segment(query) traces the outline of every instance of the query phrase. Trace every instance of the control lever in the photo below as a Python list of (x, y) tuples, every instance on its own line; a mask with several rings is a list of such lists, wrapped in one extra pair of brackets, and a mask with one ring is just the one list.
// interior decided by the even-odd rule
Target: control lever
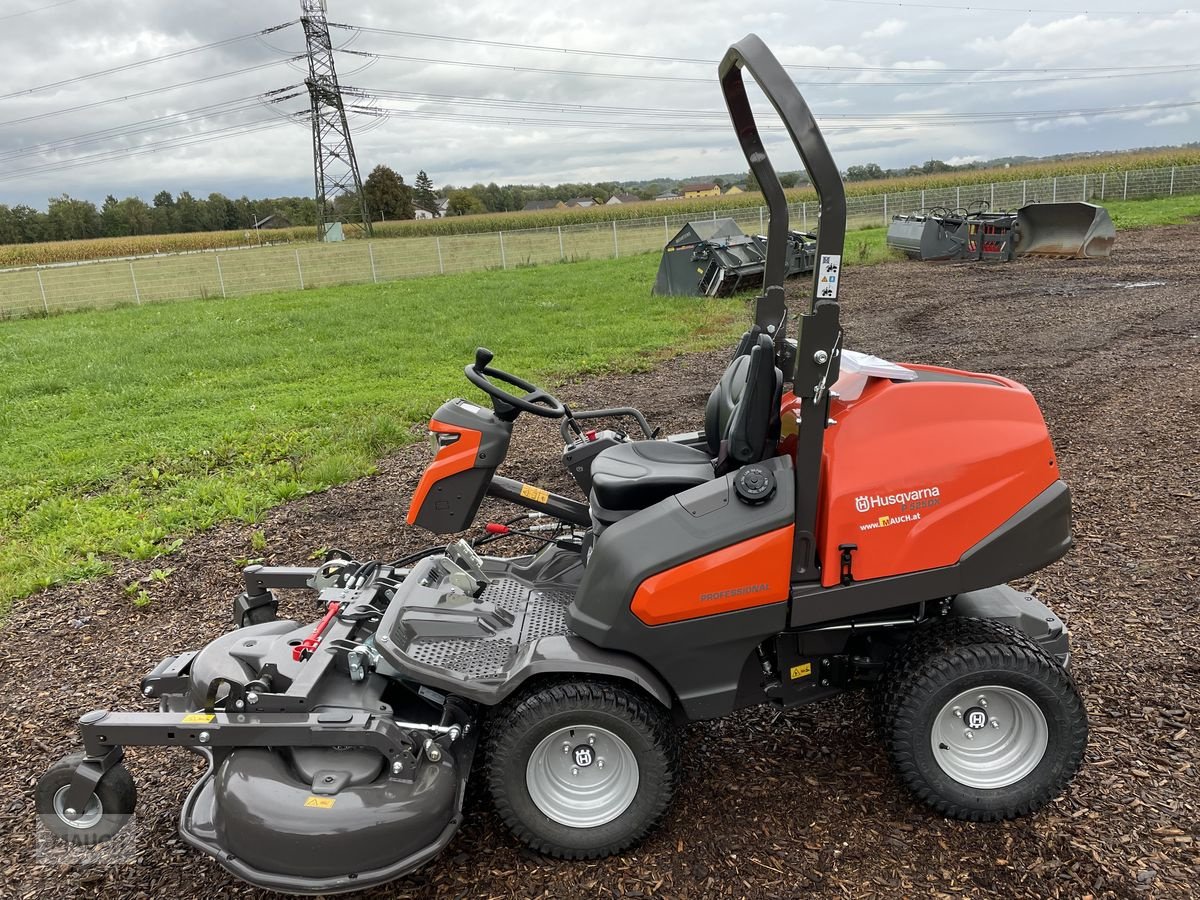
[[(464, 539), (460, 539), (446, 546), (446, 559), (454, 564), (458, 571), (448, 573), (450, 582), (474, 597), (491, 582), (483, 572), (481, 559)], [(467, 576), (456, 580), (455, 575)]]

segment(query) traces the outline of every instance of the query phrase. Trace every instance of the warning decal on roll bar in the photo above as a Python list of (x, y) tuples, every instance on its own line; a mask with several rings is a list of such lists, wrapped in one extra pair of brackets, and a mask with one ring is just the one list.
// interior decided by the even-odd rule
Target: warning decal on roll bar
[(840, 255), (821, 255), (818, 272), (817, 298), (822, 299), (836, 299), (838, 295), (838, 281), (840, 274)]

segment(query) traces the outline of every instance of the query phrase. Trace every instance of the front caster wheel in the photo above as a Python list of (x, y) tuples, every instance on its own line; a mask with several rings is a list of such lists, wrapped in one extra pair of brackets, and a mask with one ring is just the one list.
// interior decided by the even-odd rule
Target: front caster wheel
[(1025, 815), (1043, 807), (1066, 787), (1080, 767), (1089, 735), (1086, 714), (1076, 686), (1067, 671), (1037, 645), (1006, 625), (986, 620), (961, 619), (950, 627), (931, 626), (900, 650), (881, 687), (880, 724), (889, 756), (901, 780), (924, 802), (945, 816), (973, 821), (997, 821)]
[(611, 684), (584, 682), (560, 684), (534, 691), (501, 709), (491, 724), (488, 751), (488, 784), (497, 812), (518, 839), (539, 852), (566, 859), (596, 858), (618, 853), (639, 840), (659, 822), (671, 802), (679, 775), (678, 747), (667, 709), (639, 692)]
[(136, 786), (127, 769), (122, 764), (117, 764), (104, 773), (84, 808), (72, 816), (68, 811), (65, 799), (74, 774), (85, 757), (83, 753), (77, 752), (65, 756), (51, 767), (38, 781), (35, 796), (35, 807), (41, 821), (56, 836), (70, 844), (90, 846), (109, 840), (130, 820), (136, 805)]

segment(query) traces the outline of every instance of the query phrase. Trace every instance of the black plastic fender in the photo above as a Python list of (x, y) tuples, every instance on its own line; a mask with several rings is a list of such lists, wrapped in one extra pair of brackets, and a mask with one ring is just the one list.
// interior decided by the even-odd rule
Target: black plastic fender
[(528, 662), (517, 671), (505, 686), (504, 696), (508, 696), (519, 687), (543, 675), (591, 675), (631, 683), (641, 688), (666, 708), (671, 710), (675, 705), (675, 698), (667, 684), (650, 666), (632, 655), (599, 647), (583, 638), (571, 634), (544, 638), (537, 642)]
[(986, 588), (962, 593), (954, 597), (950, 615), (994, 620), (1009, 625), (1040, 644), (1043, 649), (1065, 667), (1070, 661), (1069, 635), (1063, 622), (1046, 606), (1031, 594), (1018, 591), (1008, 585), (998, 585)]

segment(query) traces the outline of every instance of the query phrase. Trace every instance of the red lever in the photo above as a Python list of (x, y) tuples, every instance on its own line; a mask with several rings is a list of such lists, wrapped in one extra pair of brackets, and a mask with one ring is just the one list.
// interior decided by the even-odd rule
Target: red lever
[(326, 613), (316, 626), (310, 635), (293, 648), (293, 659), (298, 662), (306, 660), (319, 647), (323, 634), (339, 611), (341, 603), (337, 601), (330, 603)]
[(511, 533), (509, 527), (505, 525), (497, 523), (488, 523), (485, 527), (486, 532), (495, 535), (503, 535)]
[(594, 442), (597, 438), (597, 432), (594, 430), (590, 430), (585, 433), (585, 436), (588, 442)]

